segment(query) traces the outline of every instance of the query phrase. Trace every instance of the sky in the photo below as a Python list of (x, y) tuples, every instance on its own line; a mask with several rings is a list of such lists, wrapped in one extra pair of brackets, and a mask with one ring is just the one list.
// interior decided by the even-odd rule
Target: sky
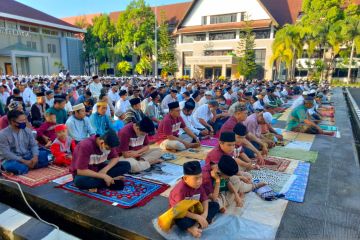
[[(17, 0), (17, 1), (44, 12), (55, 17), (59, 18), (94, 13), (108, 13), (110, 12), (124, 10), (131, 0)], [(182, 2), (188, 2), (192, 0), (145, 0), (150, 6), (170, 4)]]

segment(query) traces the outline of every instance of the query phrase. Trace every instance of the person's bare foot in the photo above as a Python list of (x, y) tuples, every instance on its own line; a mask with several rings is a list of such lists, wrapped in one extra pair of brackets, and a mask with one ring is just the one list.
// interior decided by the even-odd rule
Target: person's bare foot
[(195, 225), (187, 229), (188, 232), (195, 238), (199, 238), (201, 237), (202, 231), (197, 225), (196, 223)]
[(88, 191), (93, 193), (97, 193), (97, 188), (91, 188), (93, 189), (88, 189)]
[(263, 187), (267, 185), (268, 184), (264, 182), (261, 182), (254, 184), (254, 188), (257, 189)]
[(150, 165), (154, 165), (155, 164), (164, 162), (164, 160), (160, 159), (157, 159), (149, 161)]

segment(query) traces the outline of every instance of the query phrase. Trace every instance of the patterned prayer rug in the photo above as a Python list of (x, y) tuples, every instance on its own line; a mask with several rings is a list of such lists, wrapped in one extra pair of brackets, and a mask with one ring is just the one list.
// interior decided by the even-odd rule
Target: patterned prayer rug
[(95, 193), (84, 190), (81, 190), (76, 187), (73, 182), (67, 183), (56, 188), (59, 188), (78, 194), (86, 196), (90, 198), (105, 202), (122, 208), (131, 208), (139, 206), (143, 206), (150, 201), (153, 197), (157, 196), (166, 190), (170, 186), (166, 184), (162, 184), (126, 176), (124, 189), (120, 191), (118, 190), (100, 189)]
[(260, 170), (253, 170), (249, 173), (253, 176), (253, 180), (258, 180), (262, 182), (266, 182), (274, 191), (279, 193), (285, 185), (290, 179), (292, 175), (290, 174), (280, 172), (271, 170), (266, 168), (264, 168)]
[(215, 147), (218, 143), (218, 139), (216, 138), (209, 138), (211, 139), (207, 139), (201, 140), (201, 144), (202, 146)]
[(298, 160), (304, 161), (312, 163), (315, 163), (317, 159), (318, 153), (319, 152), (313, 151), (306, 151), (298, 149), (295, 149), (280, 147), (277, 146), (269, 150), (269, 155), (272, 156), (280, 157)]
[(48, 167), (44, 168), (37, 169), (31, 170), (26, 174), (22, 175), (11, 175), (3, 172), (3, 176), (8, 179), (11, 180), (15, 181), (30, 187), (34, 187), (42, 185), (57, 178), (61, 177), (68, 174), (70, 170), (66, 167), (62, 167), (54, 165), (49, 165)]
[(287, 168), (289, 165), (291, 161), (288, 159), (281, 158), (277, 157), (273, 157), (269, 156), (265, 158), (265, 165), (262, 167), (275, 171), (284, 172)]
[(289, 189), (285, 194), (285, 199), (296, 202), (302, 203), (304, 200), (304, 198), (307, 186), (310, 168), (310, 163), (303, 162), (299, 162), (298, 167), (295, 169), (294, 174), (296, 175), (296, 179), (295, 180), (292, 184)]
[(175, 156), (176, 155), (178, 157), (184, 157), (196, 159), (200, 160), (204, 160), (209, 152), (212, 150), (212, 147), (207, 147), (201, 146), (203, 147), (191, 149), (187, 149), (183, 151), (176, 152)]

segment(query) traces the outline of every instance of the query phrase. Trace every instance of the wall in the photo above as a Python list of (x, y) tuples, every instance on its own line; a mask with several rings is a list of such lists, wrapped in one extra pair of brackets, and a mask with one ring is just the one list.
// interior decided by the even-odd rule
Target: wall
[(183, 26), (190, 26), (201, 25), (202, 16), (216, 15), (232, 13), (247, 12), (249, 15), (251, 20), (270, 19), (269, 15), (267, 13), (258, 2), (257, 0), (199, 0), (188, 16), (186, 20), (184, 21)]

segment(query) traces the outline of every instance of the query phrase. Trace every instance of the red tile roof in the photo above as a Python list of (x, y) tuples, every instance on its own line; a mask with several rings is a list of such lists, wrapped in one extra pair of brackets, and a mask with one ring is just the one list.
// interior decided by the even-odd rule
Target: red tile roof
[(292, 23), (296, 22), (299, 12), (301, 12), (302, 2), (302, 0), (260, 0), (261, 2), (264, 6), (275, 19), (279, 24), (281, 26), (287, 23)]
[(96, 17), (101, 15), (101, 13), (96, 13), (92, 14), (88, 14), (77, 16), (67, 17), (60, 19), (70, 24), (74, 25), (79, 21), (83, 19), (85, 19), (86, 24), (88, 25), (92, 25), (92, 20)]
[[(207, 31), (229, 30), (236, 29), (240, 29), (246, 27), (245, 22), (233, 22), (231, 23), (211, 24), (207, 25), (191, 26), (180, 28), (175, 31), (175, 34), (184, 33), (202, 32)], [(251, 23), (251, 27), (256, 29), (261, 28), (266, 28), (270, 26), (272, 22), (272, 20), (266, 19), (264, 20), (260, 20), (252, 21)]]
[[(65, 27), (76, 28), (76, 27), (60, 19), (54, 17), (45, 13), (30, 7), (26, 5), (13, 0), (0, 0), (0, 13), (14, 15), (27, 18), (41, 21), (53, 24), (61, 25)], [(17, 20), (15, 17), (13, 19)], [(31, 23), (30, 20), (29, 23)]]

